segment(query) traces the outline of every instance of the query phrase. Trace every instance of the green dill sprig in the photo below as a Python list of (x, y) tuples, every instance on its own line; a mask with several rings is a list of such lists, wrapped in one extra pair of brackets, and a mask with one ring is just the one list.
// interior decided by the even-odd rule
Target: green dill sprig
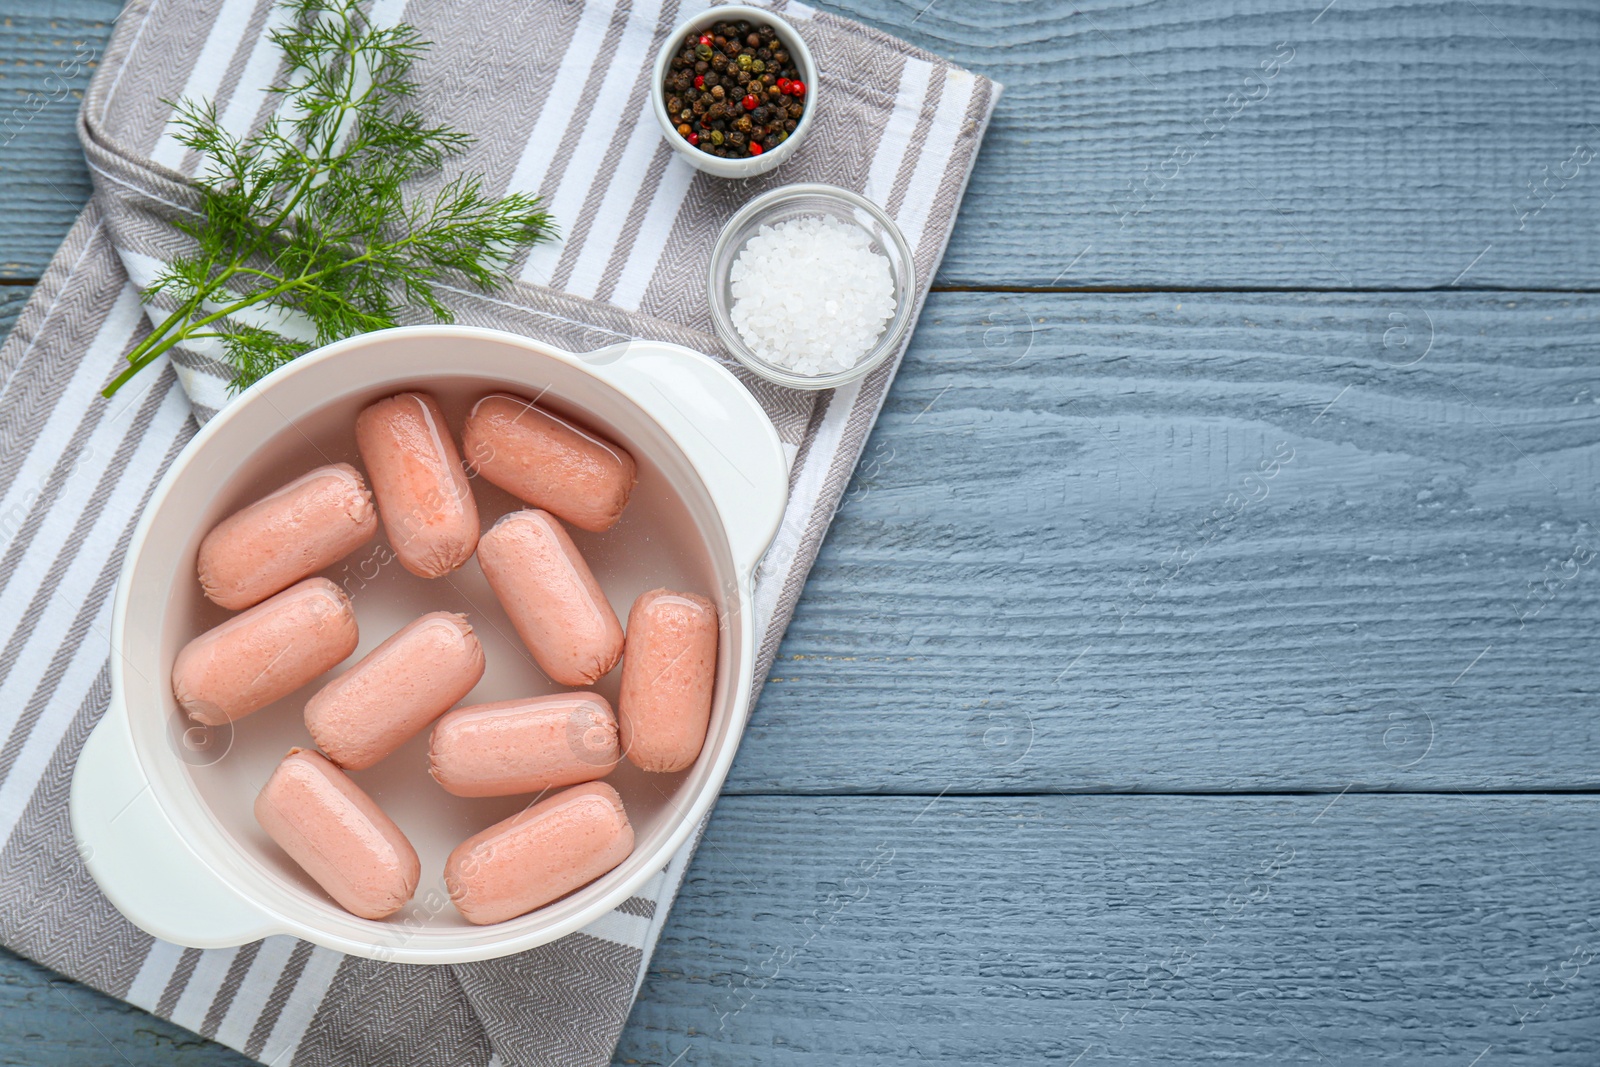
[(313, 347), (355, 334), (395, 326), (402, 307), (419, 307), (441, 322), (453, 319), (433, 290), (441, 279), (458, 276), (487, 291), (499, 288), (511, 253), (548, 237), (554, 228), (538, 197), (519, 193), (491, 198), (477, 177), (456, 176), (432, 197), (409, 200), (401, 192), (411, 178), (437, 169), (472, 143), (465, 133), (429, 124), (405, 103), (416, 93), (410, 67), (427, 46), (412, 26), (375, 27), (353, 0), (288, 0), (289, 23), (271, 35), (286, 60), (282, 83), (271, 88), (283, 101), (260, 131), (242, 139), (222, 129), (213, 103), (185, 101), (175, 107), (179, 141), (208, 161), (194, 184), (200, 196), (200, 216), (175, 223), (198, 247), (172, 261), (143, 295), (175, 308), (127, 357), (129, 365), (104, 391), (108, 397), (161, 354), (190, 340), (218, 340), (234, 373), (230, 388), (236, 392)]

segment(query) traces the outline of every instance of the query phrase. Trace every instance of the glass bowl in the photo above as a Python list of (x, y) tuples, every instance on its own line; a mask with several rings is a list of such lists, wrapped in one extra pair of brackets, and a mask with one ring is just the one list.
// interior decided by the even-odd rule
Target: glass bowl
[[(862, 379), (896, 351), (910, 328), (916, 283), (911, 251), (896, 224), (872, 202), (848, 190), (824, 184), (794, 184), (776, 188), (749, 201), (725, 224), (712, 251), (707, 288), (715, 332), (738, 361), (765, 380), (790, 388), (805, 390), (832, 388)], [(764, 225), (773, 225), (800, 217), (829, 217), (856, 227), (866, 234), (873, 249), (889, 260), (896, 303), (895, 311), (874, 345), (856, 365), (845, 370), (821, 375), (802, 374), (765, 361), (749, 349), (732, 321), (731, 268), (750, 238)], [(819, 271), (818, 284), (827, 284), (826, 271)]]

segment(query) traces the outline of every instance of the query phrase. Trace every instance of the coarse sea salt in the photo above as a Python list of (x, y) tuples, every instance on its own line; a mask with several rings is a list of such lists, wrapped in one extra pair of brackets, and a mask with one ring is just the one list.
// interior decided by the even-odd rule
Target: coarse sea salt
[(758, 358), (800, 375), (817, 376), (853, 369), (874, 346), (897, 308), (889, 259), (873, 249), (869, 236), (859, 228), (830, 217), (801, 217), (762, 227), (747, 242), (730, 268), (731, 320), (741, 339)]

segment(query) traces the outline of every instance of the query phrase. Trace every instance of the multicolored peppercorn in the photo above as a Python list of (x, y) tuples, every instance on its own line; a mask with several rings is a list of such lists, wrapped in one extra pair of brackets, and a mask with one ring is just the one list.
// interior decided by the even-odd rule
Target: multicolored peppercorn
[(667, 112), (680, 137), (703, 152), (723, 158), (755, 157), (778, 146), (795, 131), (804, 113), (806, 87), (789, 52), (771, 26), (742, 20), (721, 22), (685, 37), (667, 72), (664, 84)]

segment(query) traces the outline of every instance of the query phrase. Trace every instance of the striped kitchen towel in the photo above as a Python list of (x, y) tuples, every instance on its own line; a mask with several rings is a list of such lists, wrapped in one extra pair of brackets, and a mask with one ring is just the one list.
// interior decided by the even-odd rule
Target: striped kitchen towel
[[(364, 961), (281, 936), (231, 950), (189, 950), (156, 940), (125, 922), (98, 893), (74, 852), (64, 805), (75, 756), (106, 704), (110, 593), (135, 521), (160, 475), (202, 422), (227, 403), (226, 375), (205, 351), (175, 350), (108, 402), (97, 394), (150, 325), (138, 291), (184, 244), (171, 222), (194, 210), (185, 180), (202, 162), (175, 140), (169, 99), (212, 98), (227, 128), (243, 135), (266, 118), (279, 58), (266, 36), (282, 15), (268, 0), (133, 0), (120, 21), (80, 111), (80, 133), (97, 189), (0, 353), (0, 842), (0, 941), (50, 967), (272, 1064), (599, 1064), (609, 1059), (693, 850), (686, 847), (641, 894), (584, 932), (516, 957), (465, 966), (415, 967)], [(582, 352), (634, 337), (673, 341), (727, 359), (709, 326), (703, 275), (721, 223), (748, 197), (788, 181), (825, 181), (862, 192), (894, 215), (915, 253), (919, 307), (938, 265), (1000, 87), (876, 31), (793, 2), (779, 8), (805, 35), (822, 71), (815, 131), (795, 157), (770, 176), (732, 183), (694, 172), (662, 140), (649, 109), (647, 73), (654, 53), (674, 23), (704, 7), (704, 0), (373, 0), (374, 22), (411, 21), (433, 45), (418, 66), (420, 111), (478, 136), (461, 169), (485, 174), (490, 191), (534, 191), (545, 196), (565, 236), (515, 264), (516, 283), (492, 296), (451, 288), (444, 296), (461, 323), (503, 328)], [(744, 378), (777, 424), (792, 461), (790, 505), (755, 592), (764, 633), (756, 676), (764, 679), (815, 555), (896, 370), (897, 358), (857, 385), (825, 393), (793, 393)]]

